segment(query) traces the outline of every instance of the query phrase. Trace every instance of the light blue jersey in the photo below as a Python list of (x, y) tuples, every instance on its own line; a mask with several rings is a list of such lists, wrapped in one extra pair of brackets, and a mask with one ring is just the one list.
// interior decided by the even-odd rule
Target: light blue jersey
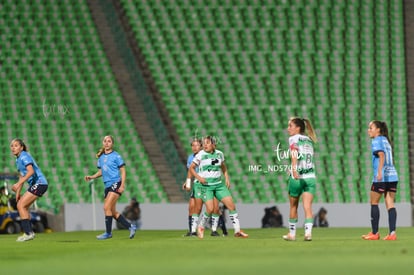
[[(191, 165), (191, 162), (192, 164), (194, 158), (196, 154), (191, 154), (188, 156), (187, 165), (187, 169), (189, 169)], [(195, 167), (195, 171), (198, 172), (198, 167), (199, 166)]]
[(385, 156), (383, 169), (382, 170), (382, 178), (381, 182), (398, 182), (398, 175), (396, 170), (393, 164), (393, 160), (392, 149), (390, 144), (385, 136), (378, 136), (372, 140), (372, 157), (373, 167), (374, 173), (373, 182), (378, 182), (376, 178), (378, 171), (379, 161), (379, 157), (378, 153), (383, 152)]
[(32, 165), (34, 172), (34, 173), (27, 181), (30, 186), (33, 186), (34, 184), (47, 185), (48, 183), (45, 177), (38, 166), (35, 161), (29, 153), (25, 151), (22, 151), (16, 159), (16, 165), (18, 170), (22, 177), (24, 177), (27, 173), (27, 167), (28, 165)]
[(125, 165), (125, 164), (122, 158), (116, 151), (112, 151), (111, 153), (107, 154), (102, 154), (99, 158), (97, 164), (97, 169), (101, 169), (103, 181), (104, 181), (105, 189), (109, 187), (113, 184), (121, 181), (121, 177), (119, 169), (120, 168)]
[(191, 165), (192, 161), (194, 157), (194, 154), (190, 154), (188, 157), (187, 162), (187, 170)]

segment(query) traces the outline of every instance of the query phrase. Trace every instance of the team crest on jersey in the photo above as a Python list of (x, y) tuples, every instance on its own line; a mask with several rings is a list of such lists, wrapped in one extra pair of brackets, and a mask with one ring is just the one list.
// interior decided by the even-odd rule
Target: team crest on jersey
[[(216, 158), (212, 159), (211, 160), (211, 165), (214, 166), (218, 164), (220, 165), (220, 160)], [(213, 170), (211, 169), (207, 169), (207, 171), (211, 172)]]

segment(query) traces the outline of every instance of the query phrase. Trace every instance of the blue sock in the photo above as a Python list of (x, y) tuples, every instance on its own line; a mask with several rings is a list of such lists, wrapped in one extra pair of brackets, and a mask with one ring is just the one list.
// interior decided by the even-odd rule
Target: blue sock
[(127, 229), (129, 229), (131, 225), (123, 216), (124, 215), (119, 215), (119, 216), (116, 220), (120, 223)]
[(379, 222), (380, 214), (378, 205), (371, 205), (371, 217), (372, 233), (375, 234), (378, 232), (379, 224)]
[(31, 225), (30, 220), (28, 219), (22, 219), (21, 222), (22, 230), (23, 228), (24, 233), (29, 234), (33, 231)]
[(189, 232), (192, 232), (192, 215), (190, 215), (189, 214), (188, 219)]
[(111, 234), (112, 230), (112, 216), (105, 216), (105, 218), (106, 232), (109, 234)]
[(396, 229), (396, 225), (397, 213), (395, 208), (391, 208), (388, 210), (389, 226), (389, 233), (391, 233), (395, 231)]

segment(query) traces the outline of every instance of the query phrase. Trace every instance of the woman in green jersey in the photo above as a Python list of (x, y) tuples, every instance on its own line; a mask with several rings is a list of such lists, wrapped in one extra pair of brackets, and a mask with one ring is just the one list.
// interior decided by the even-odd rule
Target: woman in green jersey
[(290, 207), (289, 220), (289, 233), (282, 238), (290, 242), (296, 240), (296, 225), (298, 221), (298, 206), (301, 195), (305, 214), (305, 234), (304, 241), (312, 241), (312, 230), (313, 222), (312, 203), (315, 192), (315, 188), (316, 182), (315, 177), (314, 154), (314, 144), (316, 141), (316, 135), (310, 121), (307, 119), (294, 117), (289, 120), (287, 129), (289, 136), (289, 147), (291, 159), (290, 174), (288, 182), (288, 187)]
[[(202, 188), (200, 190), (202, 199), (206, 206), (206, 210), (197, 229), (199, 239), (204, 237), (204, 228), (212, 214), (214, 209), (214, 198), (216, 198), (224, 204), (229, 211), (229, 217), (232, 222), (235, 232), (234, 237), (247, 238), (247, 234), (240, 230), (240, 224), (237, 211), (229, 189), (230, 187), (230, 181), (227, 168), (224, 162), (224, 154), (215, 148), (215, 138), (208, 136), (203, 139), (203, 150), (201, 151), (194, 157), (193, 162), (190, 167), (191, 172), (196, 179), (196, 181), (202, 184)], [(198, 172), (194, 171), (197, 166), (198, 168)], [(224, 183), (223, 181), (222, 176), (224, 176)]]

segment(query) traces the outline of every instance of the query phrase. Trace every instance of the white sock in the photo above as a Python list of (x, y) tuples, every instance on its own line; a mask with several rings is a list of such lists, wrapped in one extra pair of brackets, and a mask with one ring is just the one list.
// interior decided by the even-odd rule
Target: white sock
[(240, 232), (240, 222), (238, 217), (238, 213), (236, 211), (235, 213), (231, 213), (230, 212), (229, 217), (233, 225), (234, 231), (234, 233), (236, 233)]
[(200, 220), (199, 225), (200, 227), (204, 228), (208, 222), (211, 217), (211, 214), (209, 215), (205, 212)]
[(217, 231), (219, 220), (219, 216), (213, 214), (211, 218), (212, 228), (211, 226), (212, 231)]
[(311, 235), (312, 233), (312, 231), (313, 223), (305, 223), (305, 235)]
[(295, 236), (296, 234), (296, 222), (289, 222), (289, 233), (291, 236)]
[(194, 233), (195, 233), (197, 228), (199, 217), (198, 215), (193, 215), (192, 218), (191, 232)]

